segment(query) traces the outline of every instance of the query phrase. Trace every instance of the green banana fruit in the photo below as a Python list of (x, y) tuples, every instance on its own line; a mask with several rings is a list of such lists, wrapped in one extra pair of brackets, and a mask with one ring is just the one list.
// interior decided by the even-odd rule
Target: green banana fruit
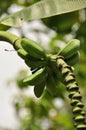
[(69, 58), (65, 60), (67, 64), (73, 66), (74, 65), (78, 62), (80, 57), (80, 53), (78, 51), (75, 53)]
[(56, 95), (57, 90), (56, 86), (57, 88), (57, 84), (55, 78), (54, 79), (53, 74), (51, 70), (50, 69), (49, 67), (48, 70), (48, 74), (46, 82), (46, 88), (51, 95), (54, 96)]
[(42, 94), (43, 93), (46, 82), (46, 80), (42, 81), (41, 83), (34, 86), (34, 92), (35, 96), (39, 98)]
[(34, 73), (23, 80), (24, 85), (25, 84), (32, 85), (36, 86), (34, 85), (40, 84), (44, 79), (45, 81), (45, 79), (47, 76), (47, 68), (42, 68), (38, 70)]
[(46, 56), (43, 49), (38, 45), (36, 45), (38, 44), (33, 41), (29, 39), (23, 38), (22, 37), (21, 44), (23, 49), (27, 52), (28, 52), (28, 54), (36, 58), (42, 59), (40, 58), (45, 58)]
[(44, 67), (46, 63), (46, 61), (39, 59), (35, 58), (31, 56), (23, 49), (18, 49), (20, 50), (17, 50), (18, 55), (23, 59), (24, 59), (25, 62), (27, 66), (31, 67), (32, 70), (41, 66), (42, 67)]
[(25, 62), (27, 66), (31, 67), (32, 70), (37, 68), (40, 67), (44, 67), (46, 63), (45, 61), (39, 60), (32, 60), (34, 59), (30, 60), (29, 58), (24, 60), (26, 61)]
[(23, 49), (19, 49), (18, 51), (17, 49), (17, 54), (23, 59), (25, 59), (27, 57), (28, 53)]
[(48, 77), (46, 83), (46, 88), (51, 95), (54, 96), (55, 96), (57, 91), (56, 86), (57, 86), (55, 80), (52, 75)]
[(40, 60), (40, 59), (32, 57), (32, 56), (28, 54), (29, 53), (25, 51), (25, 50), (21, 48), (17, 50), (18, 55), (23, 59), (27, 59), (27, 58), (31, 60), (38, 61), (36, 60)]
[(76, 39), (72, 39), (72, 40), (68, 42), (68, 44), (57, 54), (63, 56), (65, 60), (66, 59), (67, 59), (71, 57), (75, 52), (79, 50), (80, 46), (80, 41)]

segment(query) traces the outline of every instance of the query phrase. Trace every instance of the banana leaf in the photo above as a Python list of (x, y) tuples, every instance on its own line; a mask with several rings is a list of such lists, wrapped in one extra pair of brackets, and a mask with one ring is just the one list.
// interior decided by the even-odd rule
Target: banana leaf
[(22, 25), (22, 21), (26, 21), (35, 20), (43, 18), (50, 17), (55, 15), (59, 15), (61, 14), (70, 12), (78, 10), (85, 8), (86, 8), (86, 0), (43, 0), (41, 1), (36, 3), (17, 12), (13, 14), (7, 16), (0, 20), (0, 23), (8, 26), (18, 27)]

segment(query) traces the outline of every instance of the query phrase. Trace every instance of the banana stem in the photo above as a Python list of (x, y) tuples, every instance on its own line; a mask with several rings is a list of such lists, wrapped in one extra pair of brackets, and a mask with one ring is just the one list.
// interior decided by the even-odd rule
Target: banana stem
[(74, 118), (73, 118), (75, 123), (74, 125), (76, 129), (77, 130), (86, 130), (85, 114), (84, 110), (83, 109), (84, 106), (81, 99), (82, 99), (82, 97), (79, 91), (79, 88), (77, 82), (76, 82), (74, 73), (72, 67), (67, 64), (66, 63), (63, 58), (64, 57), (58, 56), (57, 59), (57, 66), (59, 70), (60, 71), (64, 81), (64, 83), (66, 86), (67, 90), (69, 94), (69, 98), (71, 99), (72, 113), (73, 111)]
[[(15, 50), (17, 48), (18, 49), (20, 47), (16, 44), (15, 46), (15, 42), (20, 39), (19, 37), (9, 32), (4, 31), (0, 31), (0, 39), (1, 41), (5, 41), (9, 43), (14, 46)], [(18, 41), (18, 43), (19, 43), (19, 42)]]

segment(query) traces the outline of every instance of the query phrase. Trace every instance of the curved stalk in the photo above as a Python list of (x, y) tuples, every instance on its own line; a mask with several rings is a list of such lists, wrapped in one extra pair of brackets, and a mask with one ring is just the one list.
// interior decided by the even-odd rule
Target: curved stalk
[(12, 44), (18, 39), (19, 39), (19, 37), (9, 32), (4, 31), (0, 31), (0, 40), (8, 42)]
[(75, 123), (74, 125), (77, 130), (86, 130), (86, 124), (85, 117), (85, 113), (83, 109), (84, 106), (81, 99), (82, 99), (82, 97), (79, 91), (79, 88), (75, 78), (75, 77), (72, 67), (67, 64), (66, 63), (63, 58), (63, 57), (58, 56), (57, 59), (57, 66), (60, 71), (63, 78), (64, 82), (65, 85), (69, 94), (69, 98), (71, 99), (72, 113), (73, 111), (74, 118), (73, 118)]
[(4, 31), (0, 31), (0, 39), (1, 41), (5, 41), (9, 43), (14, 46), (15, 49), (19, 49), (20, 47), (19, 42), (20, 44), (20, 38), (17, 36), (9, 32)]

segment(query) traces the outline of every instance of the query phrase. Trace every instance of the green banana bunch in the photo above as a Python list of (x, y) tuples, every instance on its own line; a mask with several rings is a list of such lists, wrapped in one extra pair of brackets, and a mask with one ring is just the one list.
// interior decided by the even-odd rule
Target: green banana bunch
[(68, 42), (68, 44), (55, 56), (47, 56), (47, 54), (45, 54), (44, 50), (32, 40), (25, 38), (20, 38), (15, 35), (12, 34), (8, 32), (2, 31), (0, 31), (0, 40), (6, 41), (11, 43), (17, 52), (18, 54), (25, 62), (31, 69), (33, 74), (23, 80), (23, 84), (24, 83), (28, 85), (34, 85), (34, 92), (37, 97), (40, 97), (43, 91), (44, 87), (45, 86), (52, 95), (54, 95), (56, 91), (57, 81), (59, 82), (60, 80), (62, 83), (62, 78), (60, 74), (58, 68), (57, 70), (57, 65), (56, 61), (58, 56), (63, 56), (65, 61), (70, 65), (72, 65), (76, 64), (79, 59), (79, 52), (78, 52), (80, 45), (80, 41), (76, 39), (74, 39)]
[(56, 95), (57, 87), (57, 81), (60, 81), (64, 83), (67, 87), (66, 86), (68, 93), (69, 91), (69, 98), (71, 99), (71, 103), (72, 109), (74, 116), (75, 126), (77, 130), (86, 130), (86, 126), (85, 113), (83, 109), (84, 106), (81, 99), (82, 97), (79, 91), (79, 88), (75, 78), (75, 76), (73, 73), (72, 67), (69, 65), (73, 65), (76, 64), (79, 59), (79, 52), (78, 52), (80, 45), (80, 41), (76, 39), (74, 39), (68, 42), (68, 44), (55, 56), (47, 56), (44, 52), (42, 48), (38, 46), (35, 42), (29, 39), (24, 38), (20, 38), (10, 33), (4, 32), (5, 31), (0, 31), (0, 40), (6, 41), (11, 43), (17, 51), (18, 55), (23, 59), (24, 59), (25, 63), (33, 70), (32, 75), (31, 75), (23, 80), (23, 85), (34, 85), (34, 92), (37, 97), (39, 97), (42, 95), (45, 85), (50, 94), (55, 96)]
[(34, 86), (38, 84), (39, 84), (46, 79), (47, 75), (47, 68), (42, 68), (38, 70), (34, 73), (28, 77), (23, 80), (23, 82), (26, 86), (26, 84), (30, 85), (34, 85)]
[(65, 60), (66, 59), (67, 59), (74, 55), (74, 53), (75, 53), (79, 50), (80, 46), (80, 41), (76, 39), (72, 39), (72, 40), (68, 42), (68, 44), (57, 54), (63, 56)]
[(38, 44), (33, 41), (29, 39), (23, 38), (22, 37), (21, 44), (22, 48), (30, 55), (35, 58), (42, 59), (40, 58), (45, 58), (46, 56), (43, 49), (40, 47), (38, 46), (40, 45), (36, 45)]

